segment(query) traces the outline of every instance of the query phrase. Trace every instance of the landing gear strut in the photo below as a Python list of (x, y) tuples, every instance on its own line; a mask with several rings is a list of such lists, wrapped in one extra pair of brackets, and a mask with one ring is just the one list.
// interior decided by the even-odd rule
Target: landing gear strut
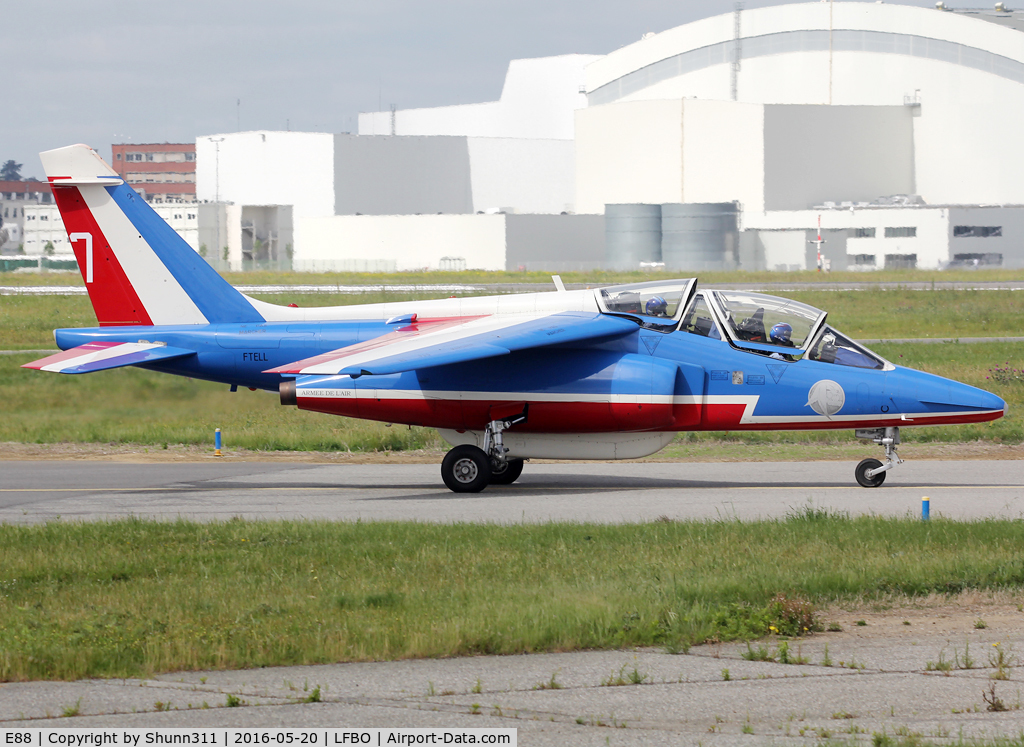
[(855, 435), (858, 439), (869, 440), (884, 447), (886, 463), (883, 465), (881, 461), (873, 458), (862, 460), (856, 468), (855, 475), (857, 482), (864, 487), (879, 487), (884, 482), (887, 472), (904, 461), (897, 456), (897, 447), (900, 442), (899, 427), (887, 427), (874, 429), (859, 429), (855, 431)]
[(522, 474), (524, 463), (522, 459), (507, 459), (508, 449), (504, 446), (502, 433), (505, 429), (526, 420), (526, 411), (523, 412), (508, 418), (490, 421), (484, 430), (483, 449), (470, 445), (461, 445), (454, 448), (445, 456), (441, 466), (442, 478), (448, 488), (455, 492), (480, 492), (489, 484), (511, 484)]

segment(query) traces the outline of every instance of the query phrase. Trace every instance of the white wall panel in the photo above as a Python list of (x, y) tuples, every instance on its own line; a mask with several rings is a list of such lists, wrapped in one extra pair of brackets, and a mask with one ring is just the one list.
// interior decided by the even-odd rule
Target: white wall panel
[(677, 203), (683, 200), (682, 166), (683, 162), (683, 102), (663, 100), (604, 105), (579, 111), (576, 116), (576, 213), (603, 213), (605, 203)]
[[(249, 205), (293, 205), (294, 217), (333, 215), (334, 207), (334, 134), (260, 131), (207, 136), (196, 138), (197, 160), (197, 200), (214, 201), (218, 191), (218, 173), (220, 201)], [(222, 138), (218, 146), (215, 140)]]
[(397, 270), (439, 269), (442, 257), (464, 258), (466, 269), (505, 270), (505, 215), (405, 215), (401, 216), (344, 216), (295, 218), (296, 259), (304, 261), (393, 261)]
[(584, 81), (584, 67), (601, 56), (570, 54), (552, 57), (512, 60), (509, 65), (500, 99), (496, 102), (396, 111), (394, 115), (394, 133), (392, 133), (392, 115), (391, 111), (359, 114), (359, 135), (458, 135), (481, 137), (572, 140), (573, 136), (573, 111), (586, 106), (586, 95), (579, 93)]
[(558, 214), (564, 211), (572, 212), (575, 208), (575, 150), (572, 140), (553, 140), (494, 138), (469, 138), (468, 142), (474, 212), (496, 208), (513, 208), (516, 213)]
[(760, 211), (764, 209), (765, 160), (764, 139), (764, 107), (756, 105), (686, 99), (683, 103), (683, 153), (682, 174), (683, 180), (682, 201), (690, 203), (711, 203), (739, 201), (743, 209)]

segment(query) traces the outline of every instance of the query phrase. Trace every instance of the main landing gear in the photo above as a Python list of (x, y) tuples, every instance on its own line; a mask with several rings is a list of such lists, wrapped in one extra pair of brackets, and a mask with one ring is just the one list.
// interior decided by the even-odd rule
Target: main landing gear
[(442, 462), (441, 468), (442, 478), (446, 486), (454, 492), (467, 493), (481, 492), (489, 484), (510, 484), (516, 481), (523, 471), (524, 459), (507, 459), (508, 450), (503, 444), (502, 432), (513, 425), (525, 421), (525, 413), (507, 419), (490, 421), (484, 432), (484, 441), (482, 449), (472, 445), (459, 445), (450, 450)]
[(855, 435), (858, 439), (869, 440), (884, 447), (886, 464), (874, 458), (863, 459), (857, 466), (855, 472), (856, 481), (862, 486), (869, 488), (878, 487), (882, 485), (885, 479), (887, 471), (904, 461), (897, 456), (897, 449), (900, 439), (898, 426), (873, 429), (859, 429), (855, 431)]

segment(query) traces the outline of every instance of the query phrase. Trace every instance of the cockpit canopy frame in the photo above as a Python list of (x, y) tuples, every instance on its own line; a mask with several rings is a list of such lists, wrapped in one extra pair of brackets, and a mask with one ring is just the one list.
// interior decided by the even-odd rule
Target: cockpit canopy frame
[[(604, 287), (595, 290), (595, 296), (598, 306), (602, 313), (633, 318), (643, 327), (662, 332), (671, 332), (676, 330), (684, 313), (689, 306), (696, 292), (697, 278), (661, 280)], [(658, 313), (648, 313), (658, 308), (664, 309)], [(664, 301), (664, 305), (657, 302)]]
[[(729, 340), (735, 347), (759, 350), (764, 346), (787, 348), (791, 355), (800, 356), (825, 322), (827, 312), (805, 304), (780, 297), (746, 291), (728, 290), (705, 290), (705, 298), (718, 317)], [(771, 340), (769, 330), (777, 324), (788, 324), (791, 329), (790, 345), (783, 345)]]

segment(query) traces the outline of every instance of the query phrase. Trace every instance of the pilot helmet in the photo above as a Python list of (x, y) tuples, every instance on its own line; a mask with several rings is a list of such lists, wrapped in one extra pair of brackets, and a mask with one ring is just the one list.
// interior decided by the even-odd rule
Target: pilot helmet
[(654, 316), (662, 316), (667, 315), (667, 302), (663, 297), (657, 296), (653, 296), (645, 303), (645, 311), (647, 315)]
[(792, 326), (784, 322), (775, 324), (771, 329), (769, 337), (772, 342), (776, 343), (787, 344), (791, 343), (792, 333)]

